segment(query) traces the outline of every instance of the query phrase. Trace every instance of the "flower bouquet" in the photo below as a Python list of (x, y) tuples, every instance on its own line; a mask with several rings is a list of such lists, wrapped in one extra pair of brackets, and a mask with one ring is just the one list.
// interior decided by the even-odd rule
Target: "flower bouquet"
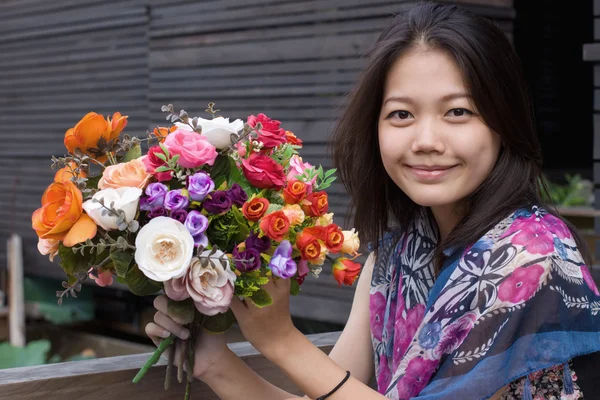
[[(325, 191), (335, 179), (335, 170), (325, 171), (304, 162), (298, 153), (303, 141), (263, 114), (249, 116), (246, 122), (220, 117), (211, 102), (207, 110), (212, 119), (192, 118), (183, 110), (177, 113), (171, 105), (161, 107), (171, 127), (157, 127), (143, 139), (122, 134), (128, 119), (117, 112), (110, 118), (91, 112), (65, 133), (64, 142), (69, 154), (60, 158), (52, 157), (55, 179), (42, 195), (42, 206), (32, 214), (32, 225), (39, 237), (38, 250), (52, 259), (57, 255), (68, 279), (57, 294), (59, 304), (67, 296), (75, 297), (85, 279), (92, 279), (99, 286), (111, 285), (114, 278), (138, 296), (153, 295), (163, 290), (169, 299), (169, 311), (183, 317), (191, 333), (182, 356), (188, 375), (186, 393), (189, 396), (195, 339), (202, 330), (217, 333), (226, 331), (235, 320), (229, 307), (233, 296), (250, 300), (258, 307), (268, 306), (273, 301), (263, 286), (271, 279), (291, 279), (291, 295), (297, 295), (307, 274), (318, 277), (326, 257), (336, 253), (347, 255), (333, 260), (333, 275), (340, 284), (353, 285), (361, 266), (352, 260), (358, 255), (359, 240), (354, 230), (344, 231), (332, 221), (333, 214), (328, 213), (328, 197)], [(163, 341), (133, 381), (138, 381), (166, 349), (170, 348), (166, 388), (169, 384), (175, 337), (171, 336)], [(142, 145), (145, 141), (149, 150), (143, 156)], [(178, 380), (182, 380), (182, 364), (178, 368)]]

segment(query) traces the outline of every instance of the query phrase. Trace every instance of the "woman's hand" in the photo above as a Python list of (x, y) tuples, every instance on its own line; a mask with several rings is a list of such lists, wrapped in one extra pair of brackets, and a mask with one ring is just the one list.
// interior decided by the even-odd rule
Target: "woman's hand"
[[(206, 372), (215, 366), (229, 350), (222, 334), (213, 334), (203, 331), (197, 338), (195, 350), (193, 376), (202, 380)], [(161, 340), (168, 337), (172, 334), (183, 340), (189, 339), (189, 331), (178, 321), (176, 316), (169, 315), (167, 307), (168, 301), (167, 296), (161, 295), (154, 300), (154, 306), (157, 310), (154, 319), (154, 323), (148, 323), (145, 328), (146, 333), (157, 347), (160, 344)], [(180, 341), (178, 341), (175, 358), (175, 366), (181, 356), (182, 350)]]
[(290, 279), (284, 279), (272, 278), (271, 282), (261, 287), (268, 292), (273, 301), (272, 305), (262, 308), (258, 308), (249, 300), (240, 301), (235, 295), (231, 304), (231, 308), (234, 314), (244, 336), (255, 348), (268, 358), (284, 346), (287, 338), (297, 331), (292, 322), (289, 309), (290, 287)]

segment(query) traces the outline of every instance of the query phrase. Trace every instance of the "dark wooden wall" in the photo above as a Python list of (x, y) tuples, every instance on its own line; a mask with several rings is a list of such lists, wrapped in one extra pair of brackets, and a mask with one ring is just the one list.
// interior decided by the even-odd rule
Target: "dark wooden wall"
[[(594, 20), (594, 43), (584, 44), (583, 51), (583, 59), (593, 63), (594, 67), (594, 74), (593, 95), (594, 99), (593, 116), (593, 122), (594, 140), (593, 153), (594, 165), (593, 172), (595, 192), (595, 209), (600, 208), (600, 0), (594, 0), (593, 8)], [(600, 242), (597, 240), (595, 252), (596, 259), (600, 259)], [(595, 223), (596, 234), (600, 234), (600, 218), (597, 217)]]
[[(144, 136), (145, 130), (165, 121), (159, 107), (169, 101), (193, 115), (202, 115), (208, 101), (215, 101), (224, 114), (240, 118), (261, 112), (283, 122), (283, 126), (299, 135), (306, 142), (302, 155), (306, 161), (332, 166), (325, 149), (337, 112), (363, 64), (363, 56), (394, 13), (411, 6), (415, 2), (383, 0), (219, 0), (205, 1), (164, 0), (54, 0), (8, 0), (0, 4), (0, 141), (0, 169), (0, 266), (5, 265), (6, 237), (16, 231), (24, 237), (26, 273), (61, 277), (61, 270), (36, 252), (36, 236), (30, 226), (31, 212), (38, 207), (42, 191), (51, 182), (50, 156), (64, 154), (63, 133), (89, 110), (105, 114), (118, 111), (130, 116), (126, 133)], [(344, 323), (350, 309), (352, 289), (338, 287), (327, 270), (318, 281), (307, 279), (302, 296), (292, 303), (293, 313), (298, 316)], [(466, 7), (496, 20), (508, 35), (512, 35), (512, 0), (463, 0)], [(348, 201), (340, 184), (333, 184), (330, 201), (339, 223), (343, 222)]]

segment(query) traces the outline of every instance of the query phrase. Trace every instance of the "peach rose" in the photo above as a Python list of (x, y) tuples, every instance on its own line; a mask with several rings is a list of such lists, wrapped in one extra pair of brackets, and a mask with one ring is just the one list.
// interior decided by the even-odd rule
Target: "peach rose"
[[(77, 166), (74, 162), (70, 162), (69, 165), (62, 168), (57, 171), (54, 178), (54, 182), (63, 182), (71, 179), (74, 175), (75, 170)], [(86, 179), (87, 175), (84, 171), (80, 170), (80, 172), (74, 177), (78, 178), (80, 177)]]
[(142, 159), (138, 158), (128, 162), (109, 166), (103, 171), (102, 177), (98, 183), (98, 188), (101, 189), (112, 188), (116, 189), (122, 187), (134, 187), (144, 189), (153, 175), (147, 173), (145, 165)]
[(66, 247), (71, 247), (94, 237), (97, 231), (97, 226), (89, 216), (83, 213), (82, 204), (82, 194), (72, 181), (54, 182), (47, 188), (42, 197), (42, 207), (36, 210), (32, 216), (32, 226), (40, 239), (52, 239), (62, 241)]
[(88, 149), (97, 148), (98, 141), (103, 137), (107, 142), (116, 139), (127, 124), (127, 116), (123, 116), (118, 112), (114, 113), (112, 119), (108, 116), (105, 121), (103, 116), (94, 112), (90, 112), (83, 117), (74, 127), (67, 130), (64, 139), (64, 145), (72, 155), (76, 148), (104, 163), (107, 159), (106, 155), (95, 154), (88, 151)]
[(301, 208), (297, 203), (292, 205), (287, 205), (282, 209), (283, 213), (287, 216), (290, 221), (291, 226), (299, 225), (304, 221), (305, 215)]

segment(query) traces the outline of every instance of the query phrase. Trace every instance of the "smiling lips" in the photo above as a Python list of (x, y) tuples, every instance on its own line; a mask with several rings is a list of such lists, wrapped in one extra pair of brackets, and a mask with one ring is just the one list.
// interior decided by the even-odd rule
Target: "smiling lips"
[(405, 165), (409, 171), (417, 180), (426, 182), (430, 182), (439, 180), (446, 176), (450, 171), (454, 169), (457, 165), (446, 166), (430, 165), (432, 166), (424, 165)]

